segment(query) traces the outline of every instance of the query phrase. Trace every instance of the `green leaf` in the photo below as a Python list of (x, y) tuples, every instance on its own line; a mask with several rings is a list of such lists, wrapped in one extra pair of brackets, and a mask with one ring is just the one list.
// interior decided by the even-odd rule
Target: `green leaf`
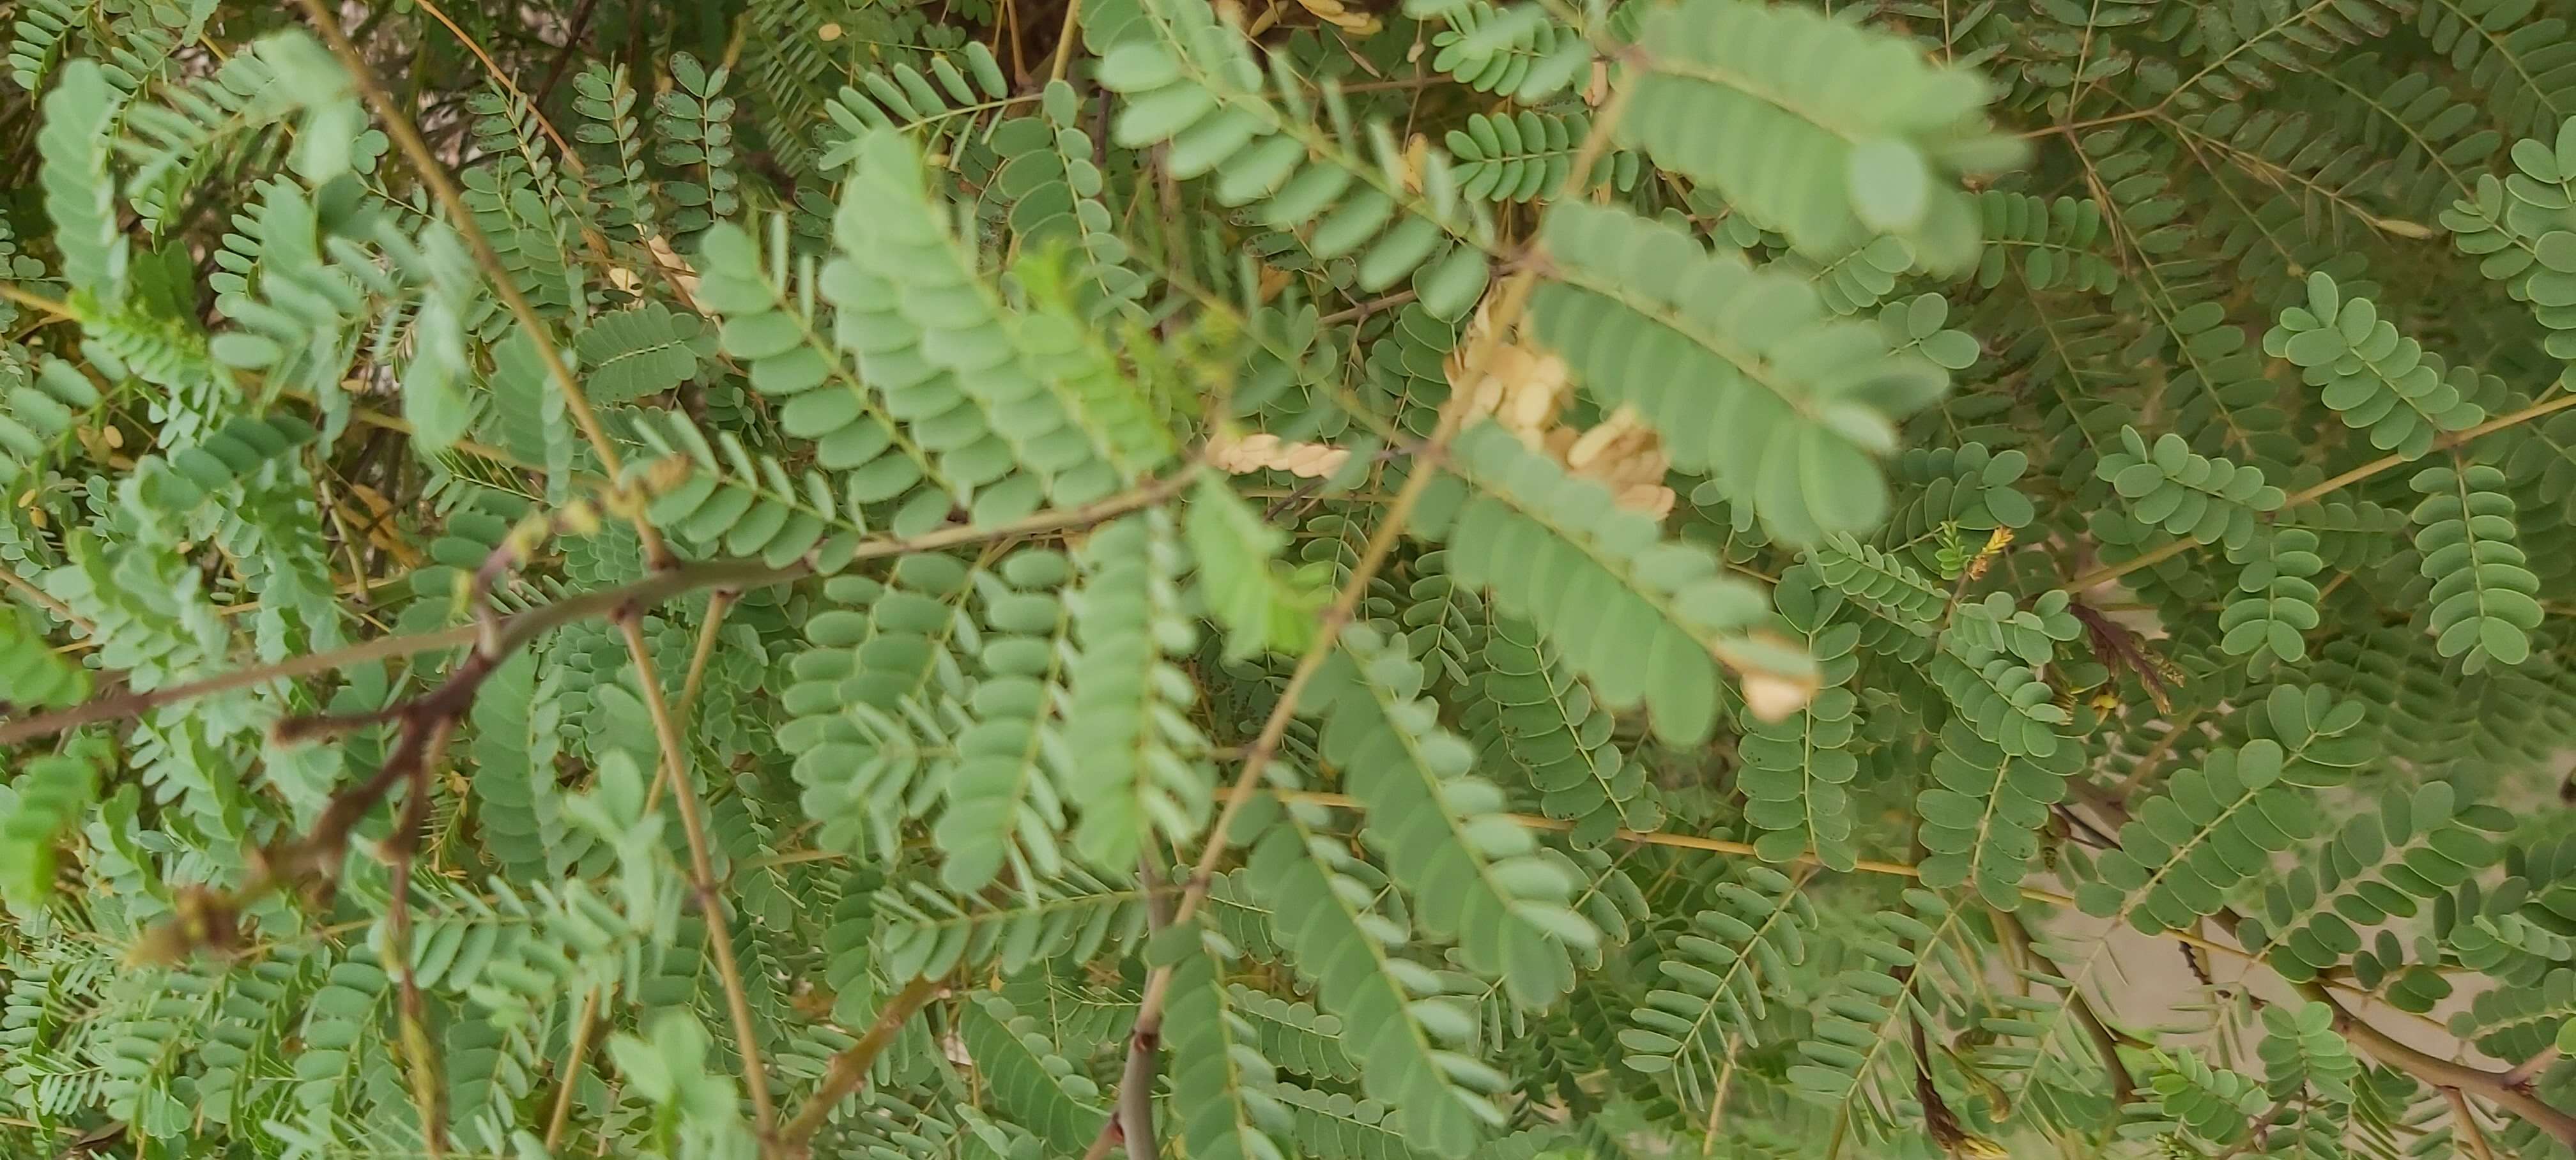
[(126, 295), (129, 244), (117, 226), (115, 203), (118, 186), (109, 168), (111, 129), (122, 102), (94, 61), (77, 60), (68, 65), (42, 104), (43, 127), (34, 140), (42, 163), (38, 175), (46, 216), (54, 224), (56, 245), (62, 250), (63, 272), (72, 286), (106, 307), (120, 303)]
[(1350, 773), (1345, 784), (1370, 810), (1363, 835), (1417, 900), (1417, 920), (1432, 934), (1457, 940), (1461, 962), (1479, 974), (1500, 978), (1512, 1000), (1524, 1007), (1544, 1007), (1575, 984), (1569, 950), (1589, 949), (1598, 936), (1587, 920), (1567, 906), (1576, 885), (1539, 852), (1528, 830), (1501, 821), (1503, 798), (1494, 785), (1472, 775), (1474, 749), (1436, 724), (1436, 706), (1424, 698), (1422, 669), (1362, 625), (1345, 631), (1339, 653), (1316, 673), (1310, 703), (1323, 719), (1322, 753)]
[(1947, 374), (1919, 356), (1890, 352), (1875, 325), (1833, 317), (1805, 282), (1752, 266), (1734, 251), (1712, 252), (1676, 228), (1619, 211), (1571, 201), (1550, 207), (1540, 235), (1555, 265), (1531, 301), (1537, 339), (1566, 358), (1581, 385), (1607, 406), (1632, 406), (1661, 434), (1677, 468), (1711, 474), (1731, 501), (1757, 513), (1776, 537), (1801, 545), (1874, 526), (1887, 511), (1878, 458), (1893, 450), (1896, 422), (1938, 398), (1947, 388)]
[(1902, 141), (1881, 138), (1860, 143), (1851, 149), (1848, 164), (1853, 208), (1862, 225), (1870, 229), (1891, 232), (1907, 232), (1919, 227), (1931, 201), (1932, 177), (1922, 155)]
[(677, 314), (659, 302), (648, 301), (639, 306), (598, 316), (577, 335), (572, 345), (587, 373), (587, 392), (593, 401), (606, 406), (662, 394), (695, 376), (700, 359), (715, 345), (694, 315)]
[(1033, 1022), (1018, 1013), (1006, 999), (988, 993), (965, 1004), (958, 1032), (977, 1062), (998, 1107), (1018, 1121), (1032, 1125), (1055, 1148), (1074, 1152), (1088, 1146), (1108, 1116), (1097, 1085), (1080, 1075), (1035, 1032)]
[(1930, 269), (1957, 272), (1975, 264), (1978, 220), (1969, 196), (1953, 184), (1960, 174), (2013, 163), (2018, 143), (1989, 135), (1983, 111), (1993, 91), (1971, 72), (1932, 64), (1899, 37), (1827, 18), (1811, 10), (1719, 0), (1695, 0), (1647, 14), (1637, 35), (1645, 60), (1629, 80), (1635, 103), (1619, 124), (1619, 137), (1669, 168), (1706, 182), (1813, 256), (1855, 249), (1872, 230), (1891, 232), (1908, 242)]
[(1757, 680), (1774, 679), (1802, 688), (1812, 675), (1811, 663), (1793, 651), (1755, 640), (1747, 630), (1762, 611), (1758, 591), (1721, 573), (1714, 557), (1688, 543), (1658, 542), (1651, 520), (1613, 505), (1605, 487), (1565, 473), (1492, 424), (1481, 423), (1461, 434), (1452, 448), (1456, 468), (1473, 489), (1449, 519), (1426, 517), (1426, 525), (1447, 524), (1450, 567), (1462, 581), (1491, 587), (1498, 607), (1537, 626), (1613, 709), (1647, 705), (1657, 736), (1682, 745), (1706, 738), (1718, 711), (1717, 667), (1722, 662)]
[(99, 774), (90, 754), (49, 754), (26, 762), (9, 783), (9, 797), (0, 803), (0, 893), (12, 906), (23, 909), (39, 907), (54, 893), (57, 864), (57, 845), (62, 836), (76, 827), (97, 794)]
[(1275, 557), (1287, 541), (1285, 535), (1269, 525), (1223, 483), (1211, 477), (1194, 486), (1184, 525), (1209, 613), (1229, 631), (1224, 655), (1235, 660), (1266, 650), (1293, 655), (1303, 652), (1312, 639), (1317, 615), (1328, 598), (1313, 574), (1285, 569)]

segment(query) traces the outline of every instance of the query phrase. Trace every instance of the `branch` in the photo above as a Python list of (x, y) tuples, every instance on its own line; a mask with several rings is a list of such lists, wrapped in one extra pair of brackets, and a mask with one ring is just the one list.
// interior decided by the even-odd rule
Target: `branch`
[(43, 296), (6, 282), (0, 282), (0, 299), (43, 313), (57, 321), (75, 321), (76, 317), (71, 313), (67, 303)]
[(561, 1073), (560, 1085), (549, 1118), (543, 1143), (549, 1154), (558, 1147), (568, 1122), (574, 1095), (579, 1083), (602, 997), (602, 989), (594, 987), (587, 994), (573, 1031), (573, 1035)]
[(798, 1115), (779, 1134), (781, 1144), (790, 1156), (802, 1154), (807, 1141), (819, 1130), (835, 1106), (857, 1090), (875, 1059), (889, 1046), (909, 1018), (944, 990), (937, 980), (918, 977), (887, 1001), (870, 1027), (857, 1043), (833, 1056), (824, 1081)]
[[(695, 644), (679, 700), (673, 712), (684, 725), (690, 718), (725, 617), (738, 596), (733, 590), (721, 588), (712, 593)], [(658, 767), (645, 799), (644, 812), (649, 814), (655, 811), (673, 767), (668, 764)]]
[[(422, 1127), (427, 1160), (444, 1160), (447, 1145), (445, 1093), (438, 1050), (430, 1036), (426, 1004), (412, 965), (410, 906), (412, 870), (429, 818), (428, 803), (432, 768), (465, 709), (460, 708), (453, 714), (439, 717), (427, 725), (428, 738), (423, 757), (406, 770), (407, 791), (402, 811), (387, 845), (392, 889), (388, 915), (387, 957), (399, 992), (399, 1037)], [(463, 698), (469, 708), (471, 692)]]
[[(1749, 843), (1662, 831), (1618, 830), (1611, 835), (1618, 840), (1758, 858), (1758, 849)], [(1273, 796), (1286, 803), (1315, 805), (1335, 809), (1363, 810), (1363, 804), (1348, 795), (1321, 791), (1273, 790)], [(1911, 864), (1859, 858), (1852, 866), (1854, 871), (1905, 877), (1919, 877), (1919, 869)], [(1571, 821), (1526, 814), (1502, 814), (1500, 818), (1526, 828), (1565, 832), (1575, 828)], [(2057, 905), (2074, 905), (2068, 896), (2034, 888), (2024, 888), (2024, 897)], [(1821, 866), (1821, 861), (1809, 852), (1790, 857), (1789, 864)]]
[[(0, 725), (0, 746), (19, 743), (94, 722), (132, 717), (161, 706), (273, 681), (327, 673), (358, 664), (475, 644), (483, 629), (478, 625), (467, 625), (425, 633), (391, 637), (142, 692), (122, 692), (93, 699), (73, 707)], [(526, 611), (500, 621), (504, 648), (513, 648), (564, 624), (606, 614), (625, 603), (656, 605), (676, 595), (707, 586), (761, 587), (801, 577), (810, 571), (803, 563), (775, 569), (757, 561), (715, 561), (685, 564), (615, 588), (596, 591)]]
[[(470, 624), (428, 633), (383, 638), (340, 649), (249, 668), (145, 692), (119, 692), (68, 708), (0, 725), (0, 746), (16, 744), (94, 722), (131, 717), (165, 705), (281, 679), (316, 675), (363, 663), (474, 644), (483, 628)], [(628, 603), (645, 609), (702, 588), (748, 590), (789, 582), (813, 573), (804, 561), (776, 567), (754, 560), (685, 562), (617, 587), (599, 590), (525, 611), (498, 622), (504, 649), (513, 648), (564, 624), (609, 614)], [(1196, 466), (1086, 505), (1044, 510), (1015, 521), (989, 526), (959, 526), (912, 537), (890, 538), (860, 544), (851, 554), (850, 563), (983, 542), (1087, 527), (1167, 500), (1195, 476)]]
[(2565, 1144), (2576, 1145), (2576, 1117), (2543, 1101), (2529, 1091), (2509, 1084), (2511, 1073), (2495, 1072), (2432, 1056), (2385, 1033), (2340, 1004), (2326, 988), (2311, 981), (2296, 988), (2304, 996), (2327, 1005), (2334, 1012), (2336, 1029), (2383, 1063), (2399, 1069), (2436, 1088), (2467, 1095), (2475, 1095), (2511, 1112)]
[(579, 48), (599, 0), (581, 0), (568, 23), (564, 42), (540, 84), (531, 103), (531, 107), (540, 106), (548, 99)]
[[(409, 868), (427, 817), (428, 770), (458, 722), (466, 716), (480, 687), (534, 631), (496, 633), (484, 639), (440, 686), (409, 700), (365, 714), (292, 718), (279, 722), (274, 732), (280, 742), (292, 742), (388, 721), (399, 722), (399, 736), (380, 769), (364, 782), (334, 794), (307, 834), (274, 842), (254, 854), (249, 875), (239, 887), (225, 893), (191, 887), (182, 897), (177, 916), (146, 933), (134, 947), (133, 956), (144, 961), (174, 961), (205, 945), (228, 946), (238, 930), (238, 913), (247, 903), (283, 889), (318, 894), (335, 879), (353, 828), (400, 783), (410, 786), (406, 807), (384, 849), (395, 871), (389, 920), (397, 947), (394, 973), (405, 988), (406, 1020), (418, 1014), (418, 997), (399, 958), (407, 948)], [(424, 1101), (424, 1127), (433, 1153), (443, 1147), (432, 1103)]]
[(19, 592), (62, 620), (86, 632), (95, 632), (95, 625), (66, 604), (5, 566), (0, 566), (0, 584)]
[[(1131, 1049), (1126, 1061), (1114, 1118), (1123, 1136), (1129, 1160), (1156, 1160), (1158, 1152), (1153, 1117), (1152, 1088), (1158, 1051)], [(1155, 888), (1157, 876), (1146, 857), (1139, 857), (1138, 886), (1144, 895), (1149, 939), (1168, 928), (1170, 919), (1164, 900)]]
[(2468, 1146), (2469, 1153), (2476, 1160), (2495, 1160), (2494, 1154), (2489, 1147), (2478, 1124), (2474, 1113), (2464, 1096), (2455, 1088), (2442, 1090), (2450, 1105), (2455, 1123)]
[(674, 712), (684, 721), (689, 718), (702, 687), (704, 678), (727, 614), (739, 597), (732, 590), (718, 589), (711, 596), (684, 680), (681, 696)]
[(765, 1071), (758, 1049), (757, 1030), (732, 944), (731, 932), (716, 888), (707, 835), (694, 783), (688, 772), (684, 738), (664, 696), (637, 609), (630, 604), (620, 610), (616, 619), (627, 644), (662, 754), (657, 781), (666, 778), (673, 787), (672, 798), (681, 818), (689, 852), (691, 886), (698, 908), (710, 927), (710, 946), (727, 1001), (744, 1079), (750, 1095), (761, 1151), (765, 1156), (775, 1150), (775, 1119)]

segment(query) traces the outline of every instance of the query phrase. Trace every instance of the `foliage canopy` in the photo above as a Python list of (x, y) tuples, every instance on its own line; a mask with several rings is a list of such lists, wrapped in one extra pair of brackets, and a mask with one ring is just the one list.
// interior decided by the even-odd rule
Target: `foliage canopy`
[(2555, 799), (2576, 724), (2576, 49), (2568, 0), (1892, 0), (1824, 8), (1734, 0), (1295, 0), (773, 0), (271, 5), (206, 0), (1, 0), (0, 391), (0, 1154), (162, 1157), (1186, 1157), (2558, 1157), (2575, 1148), (2576, 836)]

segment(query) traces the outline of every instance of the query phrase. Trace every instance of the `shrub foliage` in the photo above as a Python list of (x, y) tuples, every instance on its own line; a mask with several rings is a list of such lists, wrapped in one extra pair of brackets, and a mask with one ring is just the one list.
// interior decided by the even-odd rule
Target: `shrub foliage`
[(162, 1157), (1188, 1157), (2566, 1157), (2576, 1131), (2576, 838), (2557, 807), (2576, 714), (2576, 59), (2568, 0), (1761, 3), (1754, 0), (974, 0), (261, 4), (213, 0), (0, 0), (0, 593), (0, 1154)]

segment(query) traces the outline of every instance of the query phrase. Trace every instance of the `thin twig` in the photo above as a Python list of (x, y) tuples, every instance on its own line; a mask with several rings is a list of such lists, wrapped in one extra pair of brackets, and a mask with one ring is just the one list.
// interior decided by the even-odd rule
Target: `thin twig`
[[(448, 444), (448, 451), (484, 460), (509, 468), (542, 476), (548, 471), (543, 465), (530, 462), (503, 449), (468, 439), (455, 439)], [(346, 415), (351, 421), (408, 436), (417, 434), (413, 424), (399, 417), (361, 407), (349, 406)], [(323, 404), (309, 393), (292, 389), (281, 389), (276, 392), (277, 397), (304, 403), (320, 409)]]
[[(2078, 575), (2060, 586), (2063, 591), (2080, 592), (2162, 562), (2199, 546), (2201, 542), (2187, 538), (2175, 540), (2120, 563), (2101, 566)], [(2479, 437), (2576, 406), (2575, 392), (2434, 440), (2430, 450), (2454, 449)], [(2392, 453), (2287, 496), (2278, 511), (2288, 511), (2413, 460)]]
[(2133, 765), (2129, 774), (2107, 792), (2112, 801), (2123, 801), (2157, 771), (2164, 757), (2197, 721), (2204, 709), (2195, 706), (2168, 729)]
[(856, 1043), (833, 1056), (822, 1084), (799, 1114), (780, 1132), (780, 1140), (791, 1156), (798, 1154), (841, 1101), (857, 1090), (876, 1058), (890, 1045), (910, 1018), (944, 989), (937, 979), (917, 978), (887, 1000), (869, 1029)]
[(1729, 1037), (1726, 1056), (1712, 1091), (1709, 1109), (1703, 1124), (1701, 1156), (1715, 1156), (1715, 1146), (1726, 1103), (1737, 1069), (1738, 1055), (1742, 1042), (1741, 1037)]
[[(1613, 837), (1625, 841), (1751, 857), (1759, 856), (1756, 847), (1747, 843), (1688, 834), (1620, 829), (1613, 831)], [(1355, 810), (1366, 808), (1356, 799), (1344, 794), (1316, 791), (1278, 790), (1273, 793), (1281, 802)], [(1861, 872), (1919, 878), (1919, 868), (1908, 864), (1859, 858), (1849, 868)], [(1527, 814), (1505, 814), (1497, 816), (1526, 828), (1559, 831), (1572, 831), (1574, 822)], [(2024, 890), (2026, 898), (2061, 905), (2072, 905), (2071, 897), (2033, 888)], [(1790, 864), (1824, 866), (1823, 862), (1810, 852), (1789, 858)]]
[[(384, 638), (143, 692), (126, 691), (95, 698), (76, 706), (0, 725), (0, 745), (15, 744), (86, 724), (135, 716), (158, 707), (268, 682), (331, 672), (359, 664), (474, 644), (482, 629), (466, 625), (424, 633)], [(779, 570), (751, 561), (689, 565), (623, 586), (586, 594), (529, 610), (504, 621), (513, 638), (524, 641), (560, 625), (601, 615), (628, 601), (656, 603), (680, 592), (719, 583), (759, 586), (807, 574), (801, 564)]]
[(599, 0), (581, 0), (570, 19), (564, 41), (537, 90), (531, 105), (541, 105), (549, 96), (565, 72), (580, 43)]
[(684, 738), (664, 696), (637, 610), (631, 605), (621, 610), (616, 619), (629, 649), (643, 697), (662, 752), (661, 771), (673, 788), (671, 797), (679, 813), (689, 851), (692, 893), (710, 931), (710, 945), (737, 1039), (737, 1052), (752, 1104), (755, 1124), (764, 1156), (775, 1151), (775, 1115), (758, 1046), (757, 1031), (732, 944), (731, 931), (716, 884), (709, 843), (694, 783), (690, 776)]
[(88, 633), (95, 633), (95, 625), (63, 602), (3, 565), (0, 565), (0, 583), (21, 593), (61, 619)]
[[(1152, 1090), (1158, 1052), (1131, 1050), (1124, 1067), (1115, 1117), (1124, 1138), (1128, 1160), (1156, 1160), (1158, 1137), (1154, 1127)], [(1149, 857), (1139, 857), (1138, 886), (1144, 897), (1149, 936), (1157, 935), (1170, 925), (1166, 902), (1154, 888), (1157, 877)]]
[(1050, 82), (1062, 80), (1066, 77), (1075, 46), (1080, 40), (1078, 18), (1082, 7), (1081, 0), (1069, 0), (1060, 29), (1060, 39), (1050, 69)]
[(28, 291), (9, 283), (0, 282), (0, 299), (43, 312), (58, 321), (70, 321), (76, 319), (66, 303)]
[[(1751, 844), (1687, 834), (1620, 829), (1612, 833), (1617, 840), (1749, 857), (1762, 857)], [(2159, 936), (2188, 947), (2250, 963), (2262, 963), (2261, 956), (2238, 947), (2181, 929), (2166, 930)], [(1272, 790), (1272, 794), (1284, 803), (1317, 805), (1329, 808), (1359, 810), (1364, 805), (1348, 795), (1318, 791)], [(1917, 866), (1860, 858), (1848, 868), (1853, 871), (1904, 877), (1920, 877)], [(1495, 816), (1525, 828), (1565, 831), (1575, 828), (1572, 822), (1526, 814), (1503, 814)], [(2075, 907), (2075, 900), (2067, 895), (2028, 885), (2017, 888), (2024, 899), (2065, 908)], [(1801, 853), (1786, 860), (1794, 866), (1825, 866), (1813, 853)], [(2340, 981), (2329, 981), (2327, 985), (2364, 998), (2369, 994)]]
[(2538, 1077), (2561, 1058), (2562, 1050), (2553, 1043), (2509, 1070), (2503, 1077), (2503, 1081), (2507, 1086), (2528, 1091)]
[[(719, 589), (711, 595), (706, 615), (700, 628), (675, 714), (684, 725), (692, 719), (692, 712), (725, 615), (737, 596), (727, 589)], [(647, 794), (644, 809), (648, 815), (655, 810), (670, 778), (672, 765), (664, 764), (658, 767)]]
[(1321, 316), (1317, 321), (1317, 326), (1326, 327), (1363, 318), (1380, 311), (1414, 301), (1419, 296), (1417, 291), (1406, 289), (1388, 294), (1333, 313)]
[(388, 842), (391, 889), (388, 917), (387, 959), (399, 994), (399, 1032), (429, 1160), (442, 1160), (446, 1152), (445, 1090), (438, 1051), (429, 1034), (426, 1002), (412, 965), (410, 906), (412, 871), (427, 824), (432, 769), (454, 729), (457, 717), (448, 713), (428, 725), (429, 734), (423, 757), (411, 765), (402, 813)]
[(544, 1140), (545, 1147), (550, 1154), (557, 1148), (568, 1123), (574, 1095), (584, 1068), (587, 1051), (602, 998), (602, 988), (594, 987), (586, 994), (561, 1073), (557, 1095), (550, 1113)]
[(1593, 123), (1574, 154), (1565, 181), (1554, 200), (1563, 202), (1580, 201), (1592, 186), (1594, 170), (1609, 148), (1616, 128), (1629, 107), (1637, 86), (1621, 85), (1615, 88), (1610, 98), (1597, 112)]
[(675, 711), (684, 723), (689, 719), (702, 686), (720, 631), (727, 614), (740, 596), (730, 590), (720, 589), (710, 595), (709, 602), (685, 677), (682, 692)]
[(541, 131), (577, 167), (579, 163), (570, 145), (537, 107), (537, 102), (520, 90), (500, 65), (433, 0), (412, 0), (416, 5), (428, 13), (439, 23), (473, 56), (481, 63), (494, 84), (512, 97), (526, 105)]

